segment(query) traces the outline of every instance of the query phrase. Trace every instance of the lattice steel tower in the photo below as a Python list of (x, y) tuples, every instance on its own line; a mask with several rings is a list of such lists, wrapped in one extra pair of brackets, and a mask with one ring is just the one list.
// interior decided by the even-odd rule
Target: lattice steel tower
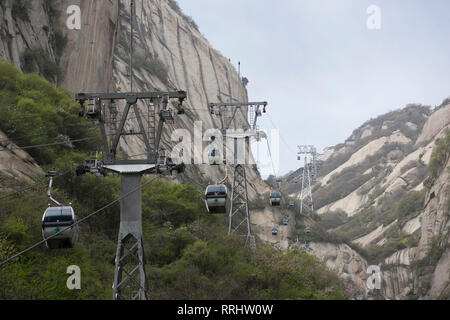
[[(98, 158), (85, 160), (83, 164), (76, 169), (78, 175), (89, 172), (100, 175), (112, 172), (121, 174), (120, 224), (115, 263), (115, 273), (113, 287), (113, 300), (147, 300), (147, 291), (144, 252), (142, 234), (142, 202), (141, 183), (142, 175), (149, 173), (155, 174), (175, 171), (182, 172), (185, 164), (176, 164), (161, 151), (160, 143), (164, 125), (174, 123), (173, 111), (174, 107), (179, 115), (184, 114), (183, 103), (187, 96), (186, 92), (182, 91), (162, 92), (133, 92), (133, 41), (131, 40), (130, 53), (130, 92), (116, 93), (79, 93), (74, 97), (81, 105), (80, 116), (90, 118), (100, 127), (102, 138), (102, 148), (103, 160)], [(120, 141), (129, 136), (139, 136), (144, 143), (144, 148), (141, 159), (123, 158), (118, 151)], [(131, 39), (133, 38), (133, 19), (135, 15), (135, 1), (131, 0), (130, 22), (131, 26)], [(138, 105), (146, 103), (150, 107), (146, 118), (142, 114)], [(178, 103), (172, 104), (170, 99), (177, 99)], [(120, 102), (126, 105), (122, 108), (117, 108)], [(133, 112), (135, 117), (129, 117)]]
[[(230, 205), (228, 233), (231, 234), (235, 233), (246, 237), (246, 243), (254, 247), (254, 238), (251, 233), (249, 208), (248, 204), (247, 183), (245, 157), (246, 150), (250, 150), (250, 144), (249, 142), (251, 137), (258, 139), (259, 135), (256, 127), (257, 120), (266, 110), (267, 102), (238, 102), (234, 103), (231, 102), (227, 103), (209, 103), (210, 113), (221, 117), (221, 126), (223, 137), (234, 140), (233, 171), (232, 189)], [(247, 121), (246, 126), (248, 130), (244, 132), (230, 132), (230, 128), (235, 119), (236, 115), (239, 110), (243, 117)], [(250, 107), (250, 115), (248, 121), (243, 108)], [(231, 116), (226, 117), (227, 110)]]
[(302, 177), (302, 182), (301, 191), (299, 196), (300, 208), (300, 214), (306, 214), (313, 211), (314, 207), (312, 193), (312, 186), (315, 181), (316, 183), (317, 175), (316, 156), (317, 152), (315, 147), (310, 145), (299, 145), (298, 148), (298, 153), (297, 160), (304, 160), (304, 164), (301, 177)]

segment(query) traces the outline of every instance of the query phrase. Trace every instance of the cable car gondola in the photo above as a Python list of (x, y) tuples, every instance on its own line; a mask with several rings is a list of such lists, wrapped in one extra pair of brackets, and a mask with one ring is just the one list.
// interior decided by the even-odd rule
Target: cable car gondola
[(217, 165), (221, 164), (221, 160), (220, 153), (218, 149), (211, 149), (208, 154), (208, 158), (210, 166), (211, 165)]
[(272, 235), (277, 235), (278, 233), (278, 229), (275, 227), (273, 227), (272, 230)]
[(226, 213), (227, 187), (224, 185), (211, 185), (206, 188), (205, 194), (205, 202), (209, 213)]
[[(63, 230), (65, 231), (46, 241), (46, 244), (49, 249), (68, 248), (73, 248), (78, 240), (79, 232), (78, 225), (72, 226), (76, 221), (76, 217), (73, 208), (70, 206), (62, 206), (58, 207), (48, 207), (45, 212), (42, 219), (42, 230), (43, 238), (45, 239)], [(72, 228), (66, 229), (71, 226)]]
[(279, 192), (271, 192), (269, 197), (270, 201), (270, 205), (273, 206), (279, 206), (281, 201), (281, 193)]
[[(51, 171), (47, 174), (50, 178), (47, 194), (50, 200), (56, 204), (56, 207), (48, 207), (45, 211), (42, 218), (42, 234), (47, 246), (49, 249), (68, 248), (73, 248), (78, 240), (79, 234), (79, 230), (76, 217), (73, 209), (71, 205), (65, 206), (53, 198), (51, 194), (51, 190), (54, 176), (58, 175), (56, 171)], [(51, 239), (45, 240), (50, 237), (52, 237)]]

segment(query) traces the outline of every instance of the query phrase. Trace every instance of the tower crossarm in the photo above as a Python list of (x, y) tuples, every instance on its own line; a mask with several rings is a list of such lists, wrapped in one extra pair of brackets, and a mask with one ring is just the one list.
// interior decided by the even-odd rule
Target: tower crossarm
[[(255, 130), (258, 117), (263, 113), (266, 113), (266, 109), (268, 102), (265, 101), (261, 102), (230, 102), (208, 103), (208, 107), (213, 115), (216, 108), (219, 110), (219, 114), (224, 114), (221, 112), (225, 109), (232, 109), (233, 113), (231, 117), (228, 122), (221, 130), (226, 130), (230, 129), (231, 124), (235, 118), (237, 111), (240, 110), (246, 120), (249, 127)], [(243, 114), (242, 107), (255, 107), (255, 116), (252, 124), (248, 123), (247, 117)], [(261, 111), (262, 108), (262, 112)]]
[[(75, 100), (80, 103), (82, 110), (79, 116), (86, 116), (99, 122), (103, 140), (103, 151), (105, 155), (104, 163), (108, 164), (123, 163), (125, 161), (116, 159), (117, 148), (121, 137), (127, 135), (142, 135), (147, 151), (147, 163), (155, 163), (162, 133), (164, 123), (169, 123), (173, 122), (173, 117), (171, 111), (168, 107), (168, 103), (170, 99), (178, 99), (177, 111), (179, 115), (184, 113), (182, 105), (187, 96), (186, 91), (172, 91), (170, 92), (137, 92), (115, 93), (79, 93), (75, 95)], [(151, 141), (146, 132), (140, 112), (137, 106), (138, 100), (148, 100), (162, 102), (162, 107), (159, 113), (159, 121), (156, 133), (156, 137), (155, 141)], [(116, 131), (112, 136), (110, 144), (107, 136), (105, 125), (105, 118), (102, 110), (103, 102), (115, 102), (118, 101), (125, 101), (125, 108)], [(124, 129), (125, 124), (129, 118), (129, 113), (131, 108), (133, 108), (140, 131), (133, 133), (125, 132)], [(142, 160), (125, 160), (130, 164), (142, 163)]]

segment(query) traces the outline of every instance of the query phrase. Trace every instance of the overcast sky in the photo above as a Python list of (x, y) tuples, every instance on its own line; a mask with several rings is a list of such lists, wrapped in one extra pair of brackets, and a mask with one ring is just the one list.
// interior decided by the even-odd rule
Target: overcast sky
[[(296, 159), (296, 145), (301, 144), (313, 144), (320, 150), (342, 142), (351, 135), (352, 131), (371, 118), (402, 107), (409, 103), (420, 103), (433, 106), (440, 104), (450, 93), (450, 1), (444, 0), (270, 0), (177, 0), (185, 14), (192, 16), (199, 26), (200, 30), (213, 46), (236, 65), (241, 61), (241, 74), (249, 79), (248, 91), (250, 100), (269, 101), (268, 115), (260, 121), (261, 128), (271, 129), (275, 125), (280, 131), (279, 174), (284, 174), (301, 166)], [(376, 19), (372, 11), (368, 15), (367, 10), (370, 5), (379, 6), (381, 14), (381, 30), (372, 30), (367, 27), (367, 20), (371, 17)]]

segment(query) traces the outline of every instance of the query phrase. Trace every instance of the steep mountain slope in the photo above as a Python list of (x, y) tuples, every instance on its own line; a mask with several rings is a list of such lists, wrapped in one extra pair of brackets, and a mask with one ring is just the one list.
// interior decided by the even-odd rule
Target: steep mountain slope
[[(30, 180), (37, 177), (42, 176), (43, 172), (42, 170), (30, 155), (24, 151), (17, 148), (17, 145), (10, 141), (4, 133), (0, 130), (0, 148), (16, 149), (11, 152), (0, 152), (0, 175), (4, 175), (5, 177), (10, 178)], [(5, 187), (3, 183), (0, 187), (1, 188)]]
[[(448, 288), (450, 264), (448, 258), (448, 206), (449, 192), (448, 163), (441, 163), (439, 174), (434, 177), (430, 170), (434, 166), (433, 150), (446, 143), (446, 133), (450, 127), (450, 102), (447, 98), (440, 107), (433, 110), (419, 105), (411, 105), (369, 121), (353, 132), (352, 136), (343, 144), (328, 149), (317, 158), (323, 162), (319, 179), (313, 190), (316, 210), (321, 220), (315, 227), (327, 233), (319, 235), (317, 240), (334, 242), (333, 248), (344, 240), (363, 256), (361, 268), (371, 264), (380, 264), (383, 275), (382, 296), (389, 299), (396, 299), (408, 297), (431, 298), (448, 296)], [(299, 197), (299, 185), (291, 182), (294, 173), (285, 178), (284, 189), (291, 195)], [(319, 256), (327, 256), (319, 250), (314, 253)], [(355, 273), (351, 272), (353, 278), (360, 278)]]
[[(92, 0), (80, 1), (62, 0), (33, 2), (33, 14), (29, 20), (20, 16), (12, 17), (13, 1), (5, 2), (2, 6), (7, 23), (2, 29), (9, 40), (0, 41), (4, 48), (11, 47), (16, 49), (5, 52), (1, 56), (12, 60), (20, 69), (26, 69), (23, 56), (29, 49), (36, 53), (39, 47), (48, 54), (48, 60), (58, 65), (60, 77), (56, 81), (52, 76), (48, 79), (66, 86), (73, 92), (125, 92), (130, 90), (129, 75), (130, 13), (130, 1), (96, 1)], [(171, 139), (171, 133), (175, 129), (186, 129), (194, 139), (194, 122), (201, 120), (203, 131), (221, 126), (219, 117), (211, 115), (207, 107), (208, 102), (247, 101), (247, 92), (234, 66), (203, 37), (192, 20), (185, 16), (174, 1), (165, 0), (137, 1), (134, 42), (135, 50), (135, 91), (174, 90), (184, 90), (188, 92), (188, 98), (185, 104), (186, 114), (181, 116), (175, 115), (175, 124), (166, 126), (163, 133), (161, 146), (167, 154), (175, 144)], [(174, 181), (194, 183), (201, 191), (209, 184), (222, 180), (226, 173), (223, 166), (214, 167), (204, 164), (187, 166), (186, 173), (173, 178)], [(260, 195), (265, 195), (269, 190), (253, 166), (248, 166), (247, 171), (249, 200), (255, 204), (259, 201), (267, 201)], [(144, 144), (138, 137), (126, 137), (121, 140), (119, 147), (122, 154), (130, 156), (143, 154)], [(81, 30), (69, 30), (66, 25), (66, 10), (69, 5), (79, 5), (81, 10)], [(44, 45), (50, 39), (59, 39), (56, 34), (63, 36), (65, 46), (58, 56), (54, 53), (57, 46)], [(234, 128), (246, 128), (246, 112), (237, 113)], [(276, 217), (271, 214), (261, 220), (255, 211), (255, 219), (251, 216), (251, 223), (258, 229), (258, 223)], [(135, 119), (127, 124), (126, 130), (139, 129)], [(39, 61), (32, 60), (31, 65), (36, 64), (34, 71), (45, 76), (39, 67)], [(146, 113), (149, 107), (144, 104), (139, 104), (142, 113)], [(227, 184), (231, 183), (231, 168), (229, 168)], [(119, 115), (124, 106), (117, 104)], [(48, 30), (48, 36), (43, 38), (43, 30)], [(23, 37), (35, 40), (24, 42)], [(209, 142), (204, 141), (203, 148)]]
[(24, 54), (26, 50), (36, 47), (43, 48), (48, 55), (49, 59), (54, 62), (56, 61), (56, 55), (53, 44), (55, 30), (52, 27), (52, 23), (49, 12), (44, 0), (30, 1), (29, 2), (12, 0), (2, 0), (0, 3), (0, 32), (1, 36), (0, 47), (0, 56), (12, 61), (21, 70), (25, 68)]
[[(229, 236), (215, 216), (206, 215), (202, 196), (192, 186), (175, 184), (157, 180), (143, 189), (144, 241), (147, 261), (146, 268), (152, 299), (322, 299), (347, 297), (337, 277), (312, 257), (294, 252), (285, 255), (265, 247), (260, 250), (249, 250), (239, 237)], [(7, 26), (14, 25), (1, 40), (4, 49), (15, 44), (18, 50), (5, 52), (1, 56), (12, 60), (23, 71), (36, 72), (56, 84), (64, 84), (72, 91), (128, 91), (127, 50), (130, 28), (129, 24), (128, 1), (56, 1), (34, 1), (32, 9), (39, 19), (29, 21), (25, 14), (12, 17), (12, 5), (23, 1), (2, 1), (1, 6), (8, 17)], [(137, 9), (136, 62), (135, 91), (180, 89), (188, 91), (189, 98), (186, 104), (187, 116), (176, 118), (176, 126), (167, 129), (162, 144), (168, 149), (173, 145), (168, 133), (175, 128), (184, 128), (192, 133), (194, 120), (202, 120), (204, 129), (218, 126), (218, 120), (211, 117), (206, 107), (208, 101), (247, 100), (247, 94), (236, 71), (227, 59), (211, 47), (196, 29), (195, 24), (181, 13), (173, 1), (142, 1)], [(82, 225), (79, 245), (73, 250), (55, 252), (51, 255), (42, 246), (32, 251), (18, 265), (13, 262), (0, 272), (0, 299), (110, 299), (114, 266), (114, 259), (118, 221), (118, 206), (114, 206)], [(31, 190), (26, 197), (12, 197), (2, 201), (0, 216), (0, 261), (41, 239), (41, 216), (47, 200), (43, 185), (37, 190)], [(118, 198), (119, 180), (116, 175), (102, 179), (87, 175), (77, 177), (71, 173), (56, 181), (55, 196), (65, 203), (73, 200), (75, 210), (81, 218)], [(225, 171), (206, 165), (192, 166), (178, 180), (191, 182), (201, 189), (223, 177)], [(42, 123), (58, 122), (75, 114), (72, 99), (65, 95), (64, 110), (58, 102), (42, 108), (50, 114)], [(88, 149), (84, 143), (84, 149), (67, 146), (45, 165), (71, 165), (73, 161), (81, 161)], [(78, 262), (83, 271), (83, 291), (66, 290), (66, 265)], [(69, 4), (79, 4), (82, 11), (82, 31), (66, 30), (64, 11)], [(21, 75), (30, 90), (46, 86), (39, 94), (24, 97), (31, 106), (50, 90), (54, 95), (56, 89), (30, 75)], [(255, 202), (257, 196), (269, 191), (256, 172), (250, 165), (248, 171), (250, 200)], [(19, 158), (9, 157), (12, 153), (4, 153), (18, 170), (34, 178), (43, 174), (40, 168), (17, 168), (29, 161), (32, 166), (37, 166), (22, 150)], [(66, 36), (66, 44), (59, 54), (52, 54), (61, 44), (46, 48), (39, 39), (40, 31), (48, 29), (48, 38)], [(142, 153), (143, 145), (138, 139), (127, 138), (120, 145), (121, 151), (128, 155)], [(20, 99), (11, 81), (5, 81), (7, 86), (0, 88), (10, 94), (14, 93), (15, 103)], [(238, 114), (235, 126), (243, 126), (246, 116), (245, 112)], [(58, 21), (52, 18), (57, 17), (54, 4), (63, 12)], [(9, 167), (0, 166), (7, 173), (17, 173)], [(44, 138), (51, 138), (52, 130), (46, 130)], [(22, 25), (32, 27), (32, 31), (23, 31)], [(41, 68), (49, 65), (58, 67), (50, 70)], [(22, 7), (23, 14), (32, 8)], [(34, 40), (22, 43), (27, 36)], [(4, 146), (15, 146), (8, 141)]]
[[(25, 14), (12, 16), (17, 4), (12, 1), (2, 1), (0, 14), (6, 19), (1, 31), (6, 35), (0, 41), (3, 57), (11, 60), (22, 70), (33, 71), (65, 86), (73, 92), (88, 92), (129, 91), (129, 79), (130, 1), (71, 1), (67, 0), (55, 1), (34, 1), (31, 7), (25, 5), (20, 8)], [(174, 144), (169, 134), (175, 129), (187, 129), (193, 138), (194, 121), (202, 121), (203, 131), (220, 127), (220, 118), (210, 115), (207, 102), (243, 101), (247, 101), (247, 93), (235, 68), (229, 60), (212, 47), (197, 29), (195, 23), (183, 14), (175, 2), (167, 0), (137, 1), (135, 28), (135, 91), (168, 90), (186, 90), (189, 97), (185, 103), (186, 115), (176, 117), (174, 126), (166, 126), (162, 139), (162, 147), (169, 152)], [(208, 165), (188, 165), (186, 173), (175, 178), (180, 182), (189, 181), (201, 189), (222, 179), (226, 173), (223, 167), (212, 167)], [(247, 168), (249, 198), (254, 203), (261, 200), (260, 196), (269, 191), (252, 165)], [(122, 153), (131, 156), (143, 153), (144, 147), (142, 141), (135, 137), (127, 137), (118, 145)], [(81, 10), (81, 30), (69, 30), (66, 25), (66, 10), (69, 5), (79, 5)], [(47, 63), (57, 64), (59, 77), (43, 72), (42, 63), (33, 54), (27, 63), (23, 58), (28, 51), (45, 53)], [(246, 128), (246, 112), (237, 114), (234, 126), (238, 128)], [(145, 114), (147, 105), (138, 105)], [(132, 123), (127, 129), (137, 128), (137, 123)], [(231, 183), (231, 170), (228, 170), (228, 183)], [(56, 55), (56, 48), (64, 48)], [(252, 224), (257, 224), (257, 220), (251, 219)]]
[[(73, 92), (125, 92), (130, 90), (129, 77), (130, 1), (82, 1), (60, 0), (33, 1), (30, 6), (11, 0), (1, 2), (0, 17), (5, 18), (1, 30), (4, 35), (0, 43), (0, 56), (12, 60), (21, 69), (31, 69), (46, 77), (35, 54), (44, 51), (47, 61), (57, 65), (59, 77), (51, 73), (47, 78), (65, 86)], [(168, 90), (184, 90), (188, 92), (188, 98), (185, 104), (187, 115), (176, 117), (174, 126), (166, 127), (162, 139), (162, 146), (168, 153), (175, 144), (169, 136), (174, 129), (187, 129), (193, 138), (194, 121), (202, 121), (203, 131), (219, 127), (220, 119), (210, 114), (206, 103), (234, 100), (247, 101), (247, 93), (235, 68), (229, 60), (212, 47), (201, 34), (193, 21), (182, 13), (175, 1), (167, 0), (137, 1), (135, 28), (135, 91)], [(194, 181), (201, 189), (224, 178), (225, 169), (206, 165), (189, 166), (185, 175), (178, 177), (180, 181)], [(267, 188), (260, 178), (258, 172), (249, 166), (247, 173), (249, 181), (249, 197), (254, 200), (258, 194), (267, 192)], [(131, 156), (144, 153), (143, 142), (136, 137), (127, 137), (121, 140), (119, 147), (123, 154)], [(69, 5), (79, 5), (81, 10), (82, 30), (69, 30), (66, 25), (67, 16), (66, 11)], [(247, 114), (238, 112), (234, 125), (238, 128), (245, 128)], [(138, 128), (134, 119), (127, 129)], [(142, 113), (147, 110), (147, 105), (139, 105)], [(19, 3), (22, 14), (15, 15)], [(23, 59), (30, 52), (28, 61)], [(120, 112), (124, 106), (118, 106)]]

